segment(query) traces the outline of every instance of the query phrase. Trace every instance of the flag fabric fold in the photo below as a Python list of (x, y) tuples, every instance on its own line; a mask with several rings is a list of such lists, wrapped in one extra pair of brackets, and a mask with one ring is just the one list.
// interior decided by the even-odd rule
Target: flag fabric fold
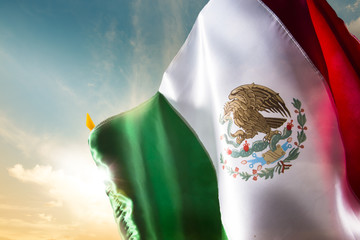
[(206, 153), (195, 135), (172, 108), (161, 94), (157, 93), (154, 97), (132, 111), (115, 116), (99, 125), (90, 136), (89, 143), (93, 157), (98, 166), (109, 170), (114, 182), (108, 182), (107, 194), (109, 195), (122, 238), (129, 239), (147, 239), (172, 239), (176, 240), (189, 239), (222, 239), (222, 229), (218, 199), (217, 185), (215, 172)]
[(348, 32), (344, 23), (336, 14), (326, 1), (322, 0), (302, 0), (294, 1), (272, 0), (263, 0), (287, 27), (321, 73), (329, 85), (336, 105), (343, 141), (345, 146), (347, 166), (348, 179), (351, 186), (356, 195), (360, 196), (360, 156), (356, 148), (356, 142), (360, 141), (359, 132), (353, 129), (360, 129), (360, 118), (359, 114), (360, 100), (360, 45), (357, 39)]
[(159, 91), (152, 99), (137, 108), (109, 119), (94, 128), (89, 137), (89, 145), (94, 159), (98, 166), (110, 171), (112, 178), (107, 184), (107, 191), (123, 239), (360, 239), (360, 204), (356, 196), (360, 196), (360, 153), (356, 149), (359, 138), (360, 116), (359, 43), (349, 33), (325, 0), (264, 1), (242, 0), (211, 0), (200, 13), (186, 41), (164, 74)]
[(330, 86), (338, 114), (339, 122), (343, 143), (345, 148), (347, 177), (352, 188), (355, 193), (360, 197), (360, 154), (357, 143), (360, 139), (360, 73), (360, 45), (355, 38), (348, 33), (344, 24), (341, 20), (337, 18), (335, 13), (325, 1), (320, 1), (308, 0), (308, 4), (311, 17), (313, 21), (315, 30), (317, 34), (327, 67), (328, 77), (327, 79)]

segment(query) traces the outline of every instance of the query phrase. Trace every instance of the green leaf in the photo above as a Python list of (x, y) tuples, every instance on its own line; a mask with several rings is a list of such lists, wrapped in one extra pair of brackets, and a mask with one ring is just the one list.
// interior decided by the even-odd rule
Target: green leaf
[(301, 107), (301, 102), (297, 99), (293, 98), (293, 101), (295, 102), (292, 103), (294, 107), (300, 111)]
[(292, 160), (295, 160), (298, 156), (300, 154), (299, 152), (299, 148), (293, 148), (289, 153), (288, 157), (284, 159), (284, 162), (288, 162)]
[(226, 168), (228, 172), (229, 175), (231, 175), (236, 172), (229, 166), (226, 166)]
[(259, 177), (265, 177), (265, 179), (266, 179), (270, 178), (268, 177), (273, 178), (273, 174), (274, 174), (275, 167), (271, 168), (265, 168), (265, 170), (262, 170), (262, 171), (258, 173)]
[(220, 155), (220, 163), (224, 163), (223, 156), (221, 152)]
[(305, 114), (298, 113), (300, 114), (297, 116), (297, 120), (300, 126), (303, 127), (304, 127), (304, 126), (306, 122), (306, 118)]
[(279, 174), (281, 174), (281, 166), (279, 164), (279, 163), (274, 167), (276, 172)]
[(246, 172), (242, 172), (238, 174), (243, 178), (241, 179), (244, 179), (246, 181), (248, 181), (251, 176), (252, 178), (252, 175)]
[(300, 144), (306, 141), (306, 135), (303, 129), (300, 133), (298, 131), (297, 134), (297, 138), (299, 142), (299, 147), (300, 145)]

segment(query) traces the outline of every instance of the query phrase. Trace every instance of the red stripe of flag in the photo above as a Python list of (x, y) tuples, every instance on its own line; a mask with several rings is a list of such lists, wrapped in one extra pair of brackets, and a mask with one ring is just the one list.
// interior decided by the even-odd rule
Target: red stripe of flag
[(322, 1), (307, 0), (310, 13), (317, 36), (321, 47), (328, 71), (328, 80), (334, 99), (337, 109), (341, 133), (345, 149), (346, 157), (346, 161), (347, 177), (351, 187), (358, 197), (360, 197), (360, 151), (359, 147), (360, 139), (360, 83), (359, 72), (360, 72), (359, 61), (360, 53), (359, 44), (348, 32), (342, 20), (339, 19), (326, 1)]
[(328, 3), (324, 0), (262, 0), (278, 16), (305, 51), (327, 81), (329, 85), (336, 105), (341, 134), (345, 149), (346, 157), (347, 179), (355, 194), (360, 198), (360, 89), (360, 44), (348, 31), (343, 21), (339, 19)]

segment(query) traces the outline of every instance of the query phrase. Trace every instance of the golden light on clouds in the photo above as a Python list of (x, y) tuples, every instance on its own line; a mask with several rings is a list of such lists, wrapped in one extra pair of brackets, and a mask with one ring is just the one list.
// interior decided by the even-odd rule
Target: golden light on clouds
[[(11, 204), (1, 206), (0, 211), (10, 210), (18, 213), (18, 217), (10, 219), (0, 219), (0, 235), (12, 239), (49, 239), (49, 235), (53, 239), (119, 239), (114, 221), (111, 212), (112, 212), (100, 180), (103, 176), (96, 170), (84, 167), (83, 175), (73, 176), (66, 174), (64, 170), (54, 170), (51, 166), (37, 165), (33, 168), (29, 169), (25, 169), (21, 164), (17, 164), (8, 170), (9, 175), (23, 183), (25, 189), (28, 184), (35, 184), (46, 196), (39, 196), (39, 199), (34, 198), (37, 202), (34, 207), (20, 208)], [(25, 195), (24, 198), (20, 203), (24, 206), (28, 205)], [(19, 231), (24, 234), (24, 238), (19, 235)], [(12, 231), (16, 232), (16, 237), (12, 235)]]
[[(162, 74), (184, 41), (198, 13), (207, 1), (158, 1), (154, 9), (153, 2), (137, 1), (89, 1), (86, 8), (76, 1), (23, 1), (9, 1), (0, 8), (0, 91), (0, 203), (0, 240), (111, 240), (120, 239), (109, 201), (105, 193), (103, 182), (108, 177), (103, 172), (99, 172), (92, 159), (87, 143), (88, 130), (85, 125), (85, 115), (88, 110), (96, 124), (110, 116), (132, 108), (151, 97), (157, 90), (160, 83)], [(339, 0), (332, 1), (342, 3), (348, 14), (356, 14), (360, 5), (358, 0), (349, 5)], [(360, 17), (356, 16), (348, 23), (348, 27), (359, 37)]]
[[(1, 176), (1, 181), (7, 183), (0, 188), (0, 240), (16, 240), (20, 239), (31, 240), (55, 240), (66, 239), (70, 240), (107, 239), (111, 240), (120, 239), (109, 201), (105, 193), (105, 188), (103, 182), (107, 177), (105, 173), (98, 170), (92, 160), (86, 142), (82, 146), (72, 143), (64, 144), (65, 140), (55, 136), (32, 135), (30, 131), (16, 127), (6, 116), (0, 114), (0, 138), (6, 145), (14, 147), (21, 159), (21, 163), (16, 163), (9, 166)], [(1, 155), (2, 159), (14, 160), (12, 156)], [(38, 163), (32, 166), (32, 162)], [(14, 161), (19, 161), (17, 157)]]

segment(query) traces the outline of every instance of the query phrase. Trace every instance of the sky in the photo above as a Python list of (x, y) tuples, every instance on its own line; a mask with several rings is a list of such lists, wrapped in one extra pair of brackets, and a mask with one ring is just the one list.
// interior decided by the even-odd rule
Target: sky
[[(92, 159), (87, 143), (89, 132), (85, 125), (86, 113), (90, 114), (96, 125), (111, 116), (131, 109), (155, 94), (159, 86), (164, 71), (185, 40), (199, 12), (207, 1), (173, 0), (129, 0), (89, 0), (85, 1), (75, 0), (0, 0), (0, 240), (22, 239), (27, 240), (81, 240), (120, 239), (103, 184), (104, 174), (98, 171)], [(334, 9), (345, 22), (352, 33), (360, 39), (360, 0), (328, 0)]]

